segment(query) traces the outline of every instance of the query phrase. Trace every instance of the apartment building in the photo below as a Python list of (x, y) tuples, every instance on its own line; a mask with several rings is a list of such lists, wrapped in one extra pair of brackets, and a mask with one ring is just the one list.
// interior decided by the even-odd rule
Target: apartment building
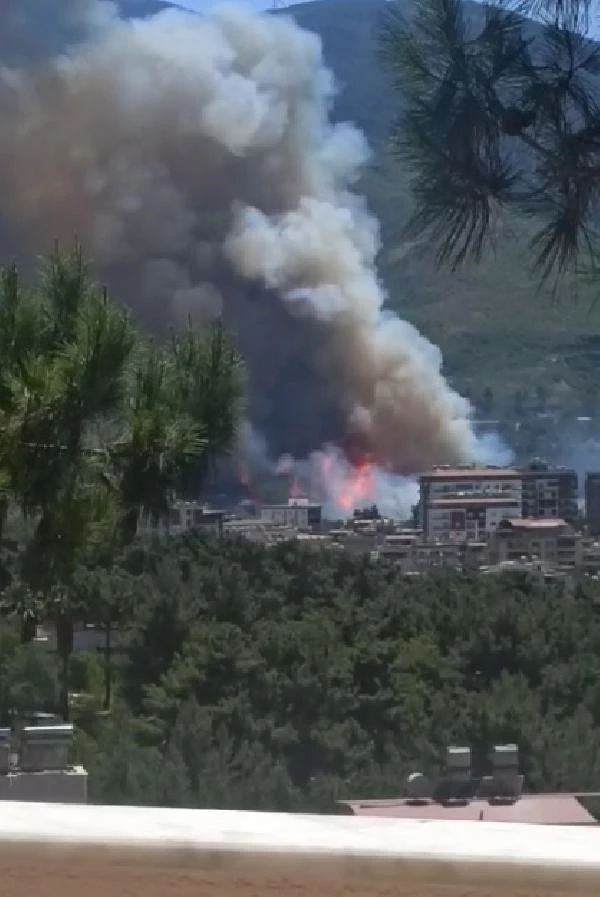
[(394, 562), (403, 573), (423, 573), (441, 567), (457, 570), (475, 570), (488, 561), (487, 542), (476, 541), (423, 542), (417, 533), (412, 535), (406, 530), (393, 535), (386, 535), (373, 553), (378, 557)]
[(588, 535), (592, 536), (600, 536), (600, 472), (587, 472), (585, 479), (585, 510)]
[(537, 518), (562, 519), (569, 523), (576, 522), (578, 515), (578, 477), (574, 470), (561, 467), (554, 468), (542, 461), (535, 461), (520, 470), (522, 478), (522, 518)]
[(487, 538), (503, 519), (520, 517), (522, 513), (522, 480), (520, 472), (516, 468), (480, 467), (466, 466), (457, 468), (441, 467), (422, 475), (420, 481), (419, 523), (428, 542), (441, 541), (476, 541)]
[(578, 517), (577, 497), (578, 481), (576, 472), (566, 468), (553, 468), (540, 460), (525, 467), (500, 468), (467, 466), (455, 468), (441, 467), (422, 475), (420, 481), (419, 523), (423, 527), (427, 540), (443, 540), (449, 538), (485, 539), (496, 530), (500, 521), (504, 519), (528, 518), (556, 520), (560, 519), (572, 524)]
[(216, 535), (222, 535), (225, 512), (207, 508), (203, 502), (178, 500), (170, 508), (168, 520), (157, 523), (147, 516), (142, 516), (138, 523), (138, 535), (142, 536), (159, 535), (177, 535), (194, 530), (199, 530)]
[(578, 569), (583, 575), (595, 577), (600, 577), (600, 543), (593, 537), (582, 537), (578, 543)]
[(322, 506), (305, 498), (292, 498), (285, 504), (267, 504), (259, 506), (257, 510), (259, 520), (264, 523), (306, 531), (317, 531), (321, 528), (322, 516)]
[(496, 563), (503, 563), (508, 561), (535, 560), (560, 568), (574, 568), (580, 564), (581, 541), (573, 529), (565, 520), (558, 518), (503, 519), (490, 539), (490, 558)]

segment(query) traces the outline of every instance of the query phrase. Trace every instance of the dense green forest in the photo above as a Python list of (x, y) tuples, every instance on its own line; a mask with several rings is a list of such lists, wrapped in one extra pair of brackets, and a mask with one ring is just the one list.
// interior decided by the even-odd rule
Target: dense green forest
[[(102, 655), (74, 654), (70, 661), (71, 688), (90, 693), (88, 706), (77, 711), (77, 759), (89, 768), (91, 801), (214, 807), (297, 810), (330, 808), (336, 798), (400, 795), (405, 774), (416, 769), (436, 773), (447, 742), (471, 743), (476, 761), (497, 740), (519, 742), (528, 788), (598, 788), (600, 777), (600, 589), (590, 582), (568, 591), (559, 585), (541, 587), (525, 576), (461, 576), (399, 577), (392, 565), (288, 542), (270, 549), (243, 539), (215, 541), (191, 535), (129, 547), (110, 574), (98, 571), (98, 592), (112, 590), (113, 603), (129, 608), (123, 623), (126, 650), (115, 657), (111, 713), (97, 713), (103, 702), (106, 672)], [(34, 707), (51, 711), (58, 701), (59, 663), (41, 644), (21, 645), (18, 629), (7, 619), (1, 630), (0, 698), (2, 714)]]

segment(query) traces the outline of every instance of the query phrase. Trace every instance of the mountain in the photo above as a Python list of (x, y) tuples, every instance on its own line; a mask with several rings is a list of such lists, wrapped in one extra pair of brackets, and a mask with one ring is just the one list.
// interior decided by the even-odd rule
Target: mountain
[[(377, 33), (389, 4), (378, 0), (319, 0), (285, 9), (304, 27), (321, 35), (326, 61), (338, 78), (340, 93), (334, 112), (336, 117), (355, 121), (367, 134), (375, 151), (373, 168), (367, 172), (362, 185), (382, 225), (383, 245), (379, 268), (390, 294), (389, 305), (415, 324), (443, 349), (446, 372), (455, 385), (493, 416), (514, 417), (526, 393), (534, 407), (568, 417), (600, 411), (597, 395), (600, 387), (600, 341), (592, 336), (600, 328), (600, 303), (595, 302), (595, 288), (588, 284), (558, 297), (540, 286), (529, 272), (526, 225), (514, 220), (496, 252), (488, 255), (481, 264), (454, 275), (436, 269), (427, 247), (408, 247), (402, 239), (402, 226), (408, 215), (411, 201), (408, 179), (386, 152), (385, 141), (389, 126), (401, 108), (401, 98), (391, 90), (377, 54)], [(545, 425), (540, 419), (523, 440), (524, 451), (544, 449)], [(484, 15), (480, 4), (467, 3), (468, 17), (474, 28)], [(526, 26), (529, 38), (539, 34), (539, 27), (533, 23)], [(547, 438), (562, 443), (563, 436), (553, 431)], [(542, 438), (536, 441), (533, 431), (536, 427)], [(541, 404), (535, 397), (546, 396)], [(576, 442), (580, 436), (568, 434)]]
[[(58, 53), (83, 33), (85, 3), (70, 2), (67, 8), (71, 10), (70, 14), (57, 16), (57, 3), (62, 0), (2, 0), (2, 18), (0, 32), (0, 59), (3, 65), (9, 65), (29, 59), (36, 60)], [(119, 0), (116, 5), (121, 16), (127, 18), (151, 16), (174, 5), (162, 0)], [(34, 21), (36, 28), (30, 27)]]
[(282, 12), (291, 16), (303, 27), (320, 35), (322, 41), (325, 59), (337, 77), (340, 93), (334, 111), (335, 117), (344, 120), (353, 120), (374, 141), (384, 137), (393, 114), (395, 98), (377, 57), (377, 31), (386, 10), (387, 4), (378, 0), (316, 0), (312, 2), (290, 6)]

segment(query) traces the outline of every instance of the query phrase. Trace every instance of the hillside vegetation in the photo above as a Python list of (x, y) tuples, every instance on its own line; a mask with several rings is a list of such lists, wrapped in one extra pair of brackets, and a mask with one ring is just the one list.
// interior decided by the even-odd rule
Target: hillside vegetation
[[(519, 743), (529, 788), (597, 789), (600, 779), (600, 597), (597, 584), (586, 584), (567, 594), (559, 586), (539, 587), (527, 578), (442, 575), (414, 579), (399, 577), (393, 566), (288, 543), (269, 549), (240, 539), (216, 543), (189, 535), (161, 545), (132, 546), (109, 575), (97, 571), (95, 585), (101, 593), (110, 590), (115, 604), (131, 608), (123, 627), (128, 647), (116, 666), (112, 713), (107, 717), (94, 715), (102, 703), (104, 672), (102, 656), (74, 654), (71, 659), (71, 688), (90, 693), (87, 711), (79, 710), (77, 756), (89, 769), (92, 801), (285, 810), (328, 809), (337, 798), (400, 795), (405, 775), (417, 769), (436, 774), (447, 742), (472, 744), (477, 766), (495, 741)], [(58, 700), (58, 673), (54, 659), (42, 645), (21, 645), (11, 622), (1, 624), (0, 711), (3, 723), (12, 709), (54, 709)]]

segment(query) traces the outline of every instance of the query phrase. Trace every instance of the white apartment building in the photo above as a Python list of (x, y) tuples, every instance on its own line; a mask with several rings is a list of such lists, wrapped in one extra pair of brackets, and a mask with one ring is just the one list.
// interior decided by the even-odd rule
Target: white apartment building
[(487, 538), (497, 527), (502, 520), (521, 517), (523, 489), (521, 472), (515, 468), (477, 467), (468, 466), (455, 468), (446, 467), (438, 468), (421, 476), (420, 481), (419, 523), (423, 529), (426, 541), (433, 542), (478, 540)]
[(475, 541), (488, 538), (496, 529), (503, 520), (521, 517), (521, 504), (517, 498), (463, 498), (459, 497), (430, 501), (427, 513), (426, 541)]

